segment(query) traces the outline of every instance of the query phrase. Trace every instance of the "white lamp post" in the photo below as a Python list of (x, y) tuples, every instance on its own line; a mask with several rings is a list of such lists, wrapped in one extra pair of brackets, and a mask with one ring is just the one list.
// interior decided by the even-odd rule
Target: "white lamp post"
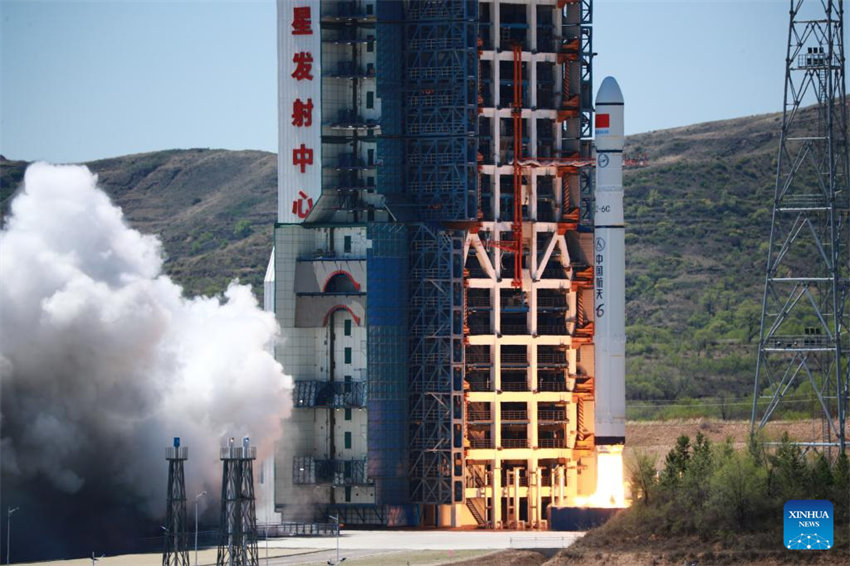
[(6, 562), (8, 566), (10, 563), (10, 550), (11, 544), (10, 533), (11, 515), (19, 509), (19, 507), (12, 508), (7, 506), (7, 535), (6, 539), (7, 545)]
[[(346, 558), (340, 559), (340, 553), (339, 542), (340, 530), (339, 515), (335, 516), (330, 516), (328, 517), (336, 523), (336, 560), (333, 564), (337, 566), (342, 562), (346, 560)], [(328, 563), (330, 566), (331, 562), (329, 559)]]
[(194, 539), (195, 561), (195, 566), (198, 566), (198, 507), (199, 499), (203, 496), (207, 494), (206, 489), (195, 496), (195, 532)]

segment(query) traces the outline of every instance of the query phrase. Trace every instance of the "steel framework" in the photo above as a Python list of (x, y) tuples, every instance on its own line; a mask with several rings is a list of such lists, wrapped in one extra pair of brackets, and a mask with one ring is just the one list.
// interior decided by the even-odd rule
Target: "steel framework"
[[(403, 186), (416, 212), (413, 222), (425, 220), (444, 222), (478, 220), (478, 174), (477, 157), (478, 99), (477, 0), (434, 0), (405, 3), (402, 57), (404, 163)], [(409, 322), (410, 360), (408, 369), (409, 393), (409, 471), (411, 503), (446, 504), (463, 501), (463, 275), (463, 236), (443, 225), (413, 224), (409, 228)]]
[(432, 504), (447, 504), (463, 501), (463, 369), (464, 359), (463, 336), (463, 305), (462, 264), (463, 238), (458, 234), (431, 225), (419, 224), (411, 227), (410, 244), (410, 349), (409, 386), (410, 460), (411, 501)]
[(403, 104), (405, 147), (405, 189), (417, 206), (417, 218), (443, 221), (476, 219), (478, 210), (477, 159), (477, 87), (478, 75), (477, 24), (478, 0), (433, 0), (428, 2), (410, 2), (405, 6), (404, 22), (403, 71), (404, 75)]
[(848, 400), (850, 337), (847, 303), (850, 290), (850, 232), (848, 228), (848, 130), (843, 39), (843, 2), (839, 0), (791, 0), (785, 80), (785, 99), (767, 265), (751, 424), (752, 433), (758, 432), (776, 415), (780, 406), (796, 402), (810, 403), (820, 425), (813, 437), (799, 444), (809, 448), (846, 448), (846, 416)]
[(180, 447), (180, 439), (175, 436), (173, 446), (166, 449), (166, 457), (169, 467), (168, 480), (167, 511), (165, 527), (164, 546), (162, 561), (162, 566), (188, 566), (188, 533), (186, 525), (186, 497), (184, 477), (184, 463), (188, 455), (187, 447)]
[(221, 536), (217, 552), (216, 566), (259, 566), (257, 542), (255, 504), (253, 480), (253, 461), (256, 457), (256, 448), (249, 445), (249, 439), (245, 437), (241, 446), (235, 446), (232, 437), (228, 446), (222, 448), (220, 458), (223, 463), (220, 524)]

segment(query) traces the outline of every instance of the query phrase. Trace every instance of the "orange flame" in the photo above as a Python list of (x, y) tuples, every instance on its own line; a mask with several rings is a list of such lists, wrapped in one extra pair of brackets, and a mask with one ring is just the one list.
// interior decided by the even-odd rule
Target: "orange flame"
[(629, 506), (630, 502), (625, 499), (625, 484), (623, 470), (622, 446), (597, 446), (597, 483), (596, 490), (592, 495), (585, 497), (577, 497), (576, 506), (581, 507), (604, 508), (624, 508)]

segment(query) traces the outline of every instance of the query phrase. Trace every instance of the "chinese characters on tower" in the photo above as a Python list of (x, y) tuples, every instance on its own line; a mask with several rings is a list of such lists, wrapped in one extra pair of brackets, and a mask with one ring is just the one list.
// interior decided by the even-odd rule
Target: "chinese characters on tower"
[(280, 129), (279, 179), (278, 183), (279, 197), (278, 221), (284, 223), (302, 222), (307, 218), (321, 191), (321, 128), (320, 111), (321, 79), (318, 63), (321, 55), (320, 34), (317, 24), (319, 17), (319, 2), (315, 0), (303, 0), (298, 2), (284, 1), (279, 3), (279, 9), (288, 10), (291, 16), (289, 29), (283, 28), (279, 30), (280, 60), (282, 67), (279, 73), (279, 104), (291, 118), (288, 123), (282, 118)]

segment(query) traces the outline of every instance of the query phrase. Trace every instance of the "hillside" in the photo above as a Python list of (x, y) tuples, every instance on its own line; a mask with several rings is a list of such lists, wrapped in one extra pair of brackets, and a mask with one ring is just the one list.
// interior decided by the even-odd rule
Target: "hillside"
[[(780, 115), (774, 114), (697, 125), (630, 136), (627, 142), (627, 154), (648, 156), (647, 165), (626, 171), (628, 375), (629, 418), (705, 414), (739, 418), (748, 414), (755, 360), (755, 349), (774, 184), (775, 158), (779, 142)], [(259, 296), (268, 258), (275, 215), (276, 155), (262, 152), (193, 149), (124, 156), (87, 164), (99, 175), (102, 186), (124, 210), (133, 227), (161, 235), (167, 255), (166, 270), (191, 294), (220, 292), (234, 276), (252, 285)], [(4, 209), (19, 182), (26, 164), (0, 159), (0, 196)], [(702, 398), (698, 404), (687, 399)]]
[[(650, 165), (625, 172), (627, 272), (628, 395), (630, 399), (667, 402), (687, 398), (712, 398), (711, 405), (696, 407), (677, 406), (664, 409), (663, 416), (684, 416), (708, 413), (723, 417), (744, 417), (748, 412), (754, 369), (765, 261), (772, 208), (776, 156), (779, 142), (780, 115), (768, 115), (704, 124), (631, 136), (627, 144), (627, 153), (646, 153)], [(656, 412), (632, 402), (629, 417)]]
[[(272, 230), (276, 215), (276, 155), (267, 152), (194, 149), (190, 150), (173, 150), (125, 156), (91, 162), (86, 164), (99, 178), (100, 185), (123, 210), (131, 225), (143, 232), (160, 235), (167, 257), (164, 270), (183, 286), (187, 295), (220, 293), (234, 277), (252, 285), (257, 297), (261, 296), (263, 278), (271, 249)], [(22, 178), (26, 162), (13, 162), (0, 158), (0, 199), (4, 213)]]

